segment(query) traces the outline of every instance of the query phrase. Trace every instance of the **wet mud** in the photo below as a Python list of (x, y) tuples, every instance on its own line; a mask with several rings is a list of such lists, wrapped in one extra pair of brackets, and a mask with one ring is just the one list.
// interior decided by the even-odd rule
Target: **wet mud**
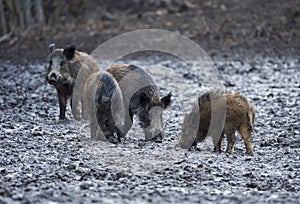
[[(205, 84), (196, 76), (188, 71), (190, 66), (199, 62), (186, 63), (181, 61), (165, 58), (148, 58), (130, 61), (141, 66), (151, 73), (158, 84), (166, 81), (168, 86), (162, 84), (162, 94), (171, 90), (174, 94), (173, 105), (164, 113), (165, 129), (165, 136), (162, 143), (144, 141), (142, 130), (135, 124), (125, 139), (119, 145), (90, 140), (81, 129), (81, 125), (72, 118), (69, 105), (67, 109), (67, 120), (58, 121), (59, 108), (55, 89), (45, 82), (46, 64), (33, 64), (29, 63), (18, 65), (1, 63), (0, 68), (0, 123), (0, 203), (54, 202), (91, 203), (132, 203), (149, 202), (164, 203), (168, 202), (177, 203), (236, 203), (275, 202), (298, 203), (300, 198), (300, 128), (299, 118), (300, 114), (300, 60), (295, 58), (269, 57), (258, 55), (242, 60), (238, 57), (225, 58), (217, 57), (213, 59), (222, 80), (221, 83), (231, 91), (238, 91), (249, 99), (254, 105), (257, 111), (257, 116), (253, 138), (254, 155), (250, 156), (245, 153), (244, 145), (239, 136), (232, 155), (225, 155), (225, 145), (221, 154), (213, 153), (213, 147), (209, 139), (198, 145), (198, 150), (188, 151), (175, 147), (178, 141), (184, 112), (189, 109), (180, 100), (176, 87), (185, 83), (189, 89), (184, 89), (183, 98), (195, 96), (206, 89)], [(170, 70), (165, 73), (156, 70)]]

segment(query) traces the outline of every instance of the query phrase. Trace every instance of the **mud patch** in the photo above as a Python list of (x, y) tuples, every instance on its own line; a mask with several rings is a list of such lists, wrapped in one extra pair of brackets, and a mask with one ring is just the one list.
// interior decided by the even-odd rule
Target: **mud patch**
[[(0, 97), (1, 105), (0, 122), (0, 200), (5, 203), (24, 202), (100, 202), (104, 203), (119, 202), (160, 202), (192, 203), (201, 202), (214, 203), (219, 201), (232, 203), (275, 202), (298, 202), (300, 189), (298, 176), (300, 172), (299, 153), (300, 83), (300, 64), (298, 59), (269, 58), (261, 56), (240, 60), (238, 56), (230, 59), (218, 58), (215, 63), (224, 81), (224, 85), (231, 90), (238, 91), (249, 98), (258, 111), (255, 127), (255, 135), (253, 136), (254, 156), (247, 156), (242, 141), (238, 138), (234, 153), (228, 157), (225, 153), (213, 154), (210, 142), (199, 145), (200, 151), (183, 152), (174, 148), (180, 129), (183, 109), (176, 96), (172, 107), (164, 114), (165, 122), (165, 137), (162, 143), (153, 143), (144, 141), (137, 126), (133, 127), (126, 140), (117, 145), (88, 140), (81, 134), (71, 116), (69, 108), (66, 122), (57, 120), (59, 111), (55, 89), (45, 83), (44, 77), (46, 70), (45, 65), (28, 64), (17, 66), (1, 63), (0, 70), (1, 74)], [(175, 73), (186, 77), (186, 83), (191, 85), (190, 93), (195, 94), (205, 89), (194, 76), (183, 72), (187, 69), (185, 63), (173, 62)], [(170, 64), (166, 58), (133, 62), (141, 65), (156, 64), (161, 67)], [(182, 82), (170, 73), (170, 77), (154, 79), (170, 81), (170, 85)]]

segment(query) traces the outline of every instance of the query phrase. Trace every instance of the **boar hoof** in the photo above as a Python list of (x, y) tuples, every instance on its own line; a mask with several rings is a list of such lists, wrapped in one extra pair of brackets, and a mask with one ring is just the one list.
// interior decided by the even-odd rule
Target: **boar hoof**
[(196, 151), (200, 152), (201, 150), (201, 148), (197, 147), (195, 147), (195, 151)]
[(163, 140), (161, 132), (159, 135), (155, 136), (155, 137), (150, 139), (150, 141), (152, 141), (158, 143), (162, 143), (162, 138)]
[(64, 116), (59, 116), (59, 120), (66, 120), (66, 117)]
[(73, 118), (78, 121), (82, 120), (81, 119), (81, 116), (78, 114), (73, 114)]
[(218, 150), (214, 149), (214, 153), (219, 154), (221, 153), (221, 150)]
[(214, 150), (214, 152), (220, 154), (222, 152), (220, 147), (215, 147)]

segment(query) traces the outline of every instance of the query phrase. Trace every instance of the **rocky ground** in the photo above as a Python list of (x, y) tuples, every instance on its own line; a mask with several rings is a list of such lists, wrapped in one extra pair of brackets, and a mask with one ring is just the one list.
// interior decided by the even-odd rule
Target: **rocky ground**
[[(229, 156), (224, 153), (216, 154), (212, 152), (212, 146), (209, 140), (199, 146), (201, 150), (186, 151), (174, 147), (178, 141), (184, 108), (180, 106), (176, 92), (173, 104), (164, 114), (166, 135), (162, 143), (144, 142), (140, 129), (135, 125), (126, 140), (116, 145), (90, 140), (81, 132), (80, 125), (73, 120), (69, 110), (67, 121), (58, 121), (58, 111), (57, 98), (54, 88), (46, 84), (45, 77), (46, 64), (23, 64), (17, 65), (1, 64), (1, 109), (0, 182), (0, 201), (5, 203), (22, 202), (70, 202), (74, 203), (85, 202), (119, 203), (156, 202), (194, 203), (199, 202), (216, 203), (233, 203), (278, 202), (297, 203), (300, 198), (300, 159), (299, 115), (300, 111), (300, 64), (299, 59), (289, 58), (270, 58), (257, 55), (250, 59), (242, 60), (233, 57), (225, 60), (219, 57), (214, 62), (221, 75), (223, 84), (231, 91), (239, 91), (255, 105), (257, 112), (253, 141), (255, 152), (253, 156), (246, 155), (242, 140), (238, 139), (234, 153)], [(153, 72), (156, 81), (169, 81), (169, 87), (175, 87), (184, 80), (193, 87), (188, 94), (195, 90), (202, 92), (206, 87), (193, 82), (193, 78), (186, 74), (187, 64), (171, 59), (157, 58), (152, 61), (131, 61)], [(172, 74), (156, 74), (153, 64), (162, 68), (176, 70), (177, 78)]]
[[(267, 1), (252, 0), (241, 3), (235, 0), (220, 1), (216, 0), (195, 1), (139, 0), (129, 1), (90, 1), (86, 6), (74, 11), (66, 8), (58, 19), (53, 19), (50, 7), (45, 10), (48, 21), (45, 27), (32, 29), (20, 34), (16, 33), (0, 44), (0, 203), (51, 203), (55, 202), (78, 203), (168, 203), (260, 203), (264, 202), (291, 203), (298, 203), (300, 199), (300, 69), (299, 50), (300, 21), (299, 0)], [(241, 139), (237, 140), (234, 153), (230, 155), (213, 153), (210, 139), (198, 145), (200, 150), (187, 151), (175, 147), (180, 136), (183, 115), (188, 108), (182, 104), (182, 97), (187, 102), (206, 89), (205, 76), (188, 71), (192, 65), (197, 66), (202, 62), (182, 62), (176, 58), (165, 55), (145, 52), (122, 60), (142, 67), (151, 73), (158, 84), (174, 93), (173, 104), (164, 114), (165, 128), (165, 137), (162, 143), (145, 142), (139, 126), (135, 125), (121, 144), (114, 145), (98, 141), (91, 141), (82, 129), (82, 124), (74, 121), (68, 107), (67, 121), (58, 121), (58, 102), (55, 89), (45, 82), (48, 43), (56, 43), (59, 47), (74, 43), (82, 50), (91, 53), (98, 45), (111, 38), (125, 32), (145, 28), (158, 28), (177, 32), (197, 42), (211, 57), (219, 75), (219, 82), (231, 91), (238, 91), (253, 103), (257, 111), (253, 140), (254, 148), (254, 156), (247, 155)]]

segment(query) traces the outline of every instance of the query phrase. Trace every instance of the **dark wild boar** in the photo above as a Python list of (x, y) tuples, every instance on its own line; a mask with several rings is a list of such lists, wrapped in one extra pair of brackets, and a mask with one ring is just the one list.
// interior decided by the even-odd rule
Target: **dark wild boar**
[(95, 100), (95, 110), (96, 114), (97, 122), (104, 136), (108, 141), (112, 143), (116, 143), (120, 142), (122, 137), (124, 137), (123, 129), (124, 125), (124, 119), (123, 96), (121, 91), (117, 82), (109, 72), (105, 72), (101, 77), (98, 83), (96, 90), (95, 97), (94, 102)]
[(132, 65), (123, 64), (119, 64), (111, 67), (106, 70), (107, 72), (111, 73), (118, 83), (123, 95), (124, 111), (125, 111), (124, 116), (124, 125), (123, 132), (125, 136), (133, 124), (133, 117), (135, 114), (138, 118), (140, 126), (143, 128), (145, 135), (145, 140), (152, 140), (161, 141), (163, 136), (163, 117), (162, 119), (163, 110), (167, 108), (171, 103), (171, 93), (159, 99), (159, 93), (158, 88), (155, 84), (154, 81), (150, 75), (142, 69), (136, 66)]
[(104, 141), (108, 140), (110, 142), (114, 143), (118, 142), (123, 135), (119, 127), (123, 127), (123, 119), (124, 121), (123, 112), (123, 100), (121, 91), (116, 81), (110, 73), (101, 71), (94, 73), (87, 79), (83, 89), (82, 100), (82, 118), (90, 122), (91, 136), (94, 139), (102, 140)]

